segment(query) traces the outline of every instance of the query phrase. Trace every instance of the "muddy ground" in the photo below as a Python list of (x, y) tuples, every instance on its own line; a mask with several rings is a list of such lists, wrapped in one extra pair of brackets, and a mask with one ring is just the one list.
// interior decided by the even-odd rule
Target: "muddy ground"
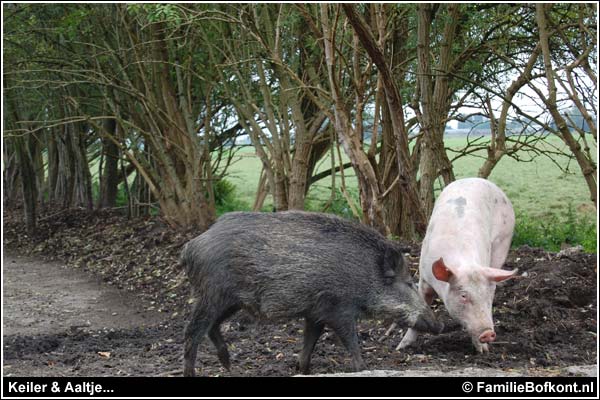
[[(176, 261), (180, 246), (196, 233), (173, 231), (156, 218), (128, 221), (116, 211), (88, 212), (83, 210), (59, 211), (48, 210), (41, 218), (39, 231), (31, 237), (24, 232), (18, 212), (4, 214), (3, 302), (4, 376), (180, 376), (182, 361), (182, 334), (189, 311), (189, 289)], [(518, 268), (520, 277), (499, 285), (494, 303), (494, 316), (498, 338), (489, 354), (475, 354), (469, 338), (450, 320), (439, 301), (435, 303), (436, 312), (447, 325), (446, 331), (438, 336), (422, 335), (415, 347), (401, 351), (394, 350), (404, 334), (399, 328), (384, 336), (390, 321), (360, 321), (359, 333), (364, 359), (371, 369), (446, 374), (468, 371), (479, 371), (485, 374), (565, 375), (572, 366), (596, 364), (597, 322), (596, 255), (577, 252), (561, 256), (538, 249), (524, 247), (511, 251), (506, 268)], [(287, 376), (296, 374), (296, 364), (302, 343), (302, 322), (296, 321), (267, 325), (256, 323), (241, 312), (222, 326), (232, 359), (231, 372), (222, 368), (208, 339), (201, 345), (198, 358), (198, 373), (205, 376)], [(351, 362), (346, 350), (329, 330), (317, 343), (312, 363), (312, 373), (318, 374), (350, 371)], [(414, 269), (418, 264), (419, 245), (407, 243), (407, 258)]]

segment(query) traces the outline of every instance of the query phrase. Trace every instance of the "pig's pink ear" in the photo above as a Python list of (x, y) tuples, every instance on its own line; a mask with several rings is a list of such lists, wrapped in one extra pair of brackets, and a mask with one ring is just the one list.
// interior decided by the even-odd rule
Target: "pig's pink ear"
[(432, 270), (433, 274), (436, 279), (441, 281), (448, 282), (449, 280), (452, 276), (453, 275), (451, 271), (445, 264), (443, 260), (444, 259), (440, 257), (439, 259), (432, 264)]
[(517, 272), (517, 268), (511, 271), (494, 268), (483, 268), (483, 275), (488, 279), (492, 281), (499, 282), (506, 280), (510, 278), (514, 277)]

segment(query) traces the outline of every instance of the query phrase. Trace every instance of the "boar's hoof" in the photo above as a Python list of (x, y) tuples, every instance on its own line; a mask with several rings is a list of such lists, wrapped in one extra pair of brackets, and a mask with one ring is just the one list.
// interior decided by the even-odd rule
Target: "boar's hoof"
[(357, 361), (353, 362), (353, 368), (354, 372), (359, 372), (367, 369), (366, 363), (364, 361), (360, 360), (361, 361)]
[(296, 369), (300, 374), (305, 375), (309, 375), (310, 373), (310, 367), (308, 364), (300, 362), (296, 363)]

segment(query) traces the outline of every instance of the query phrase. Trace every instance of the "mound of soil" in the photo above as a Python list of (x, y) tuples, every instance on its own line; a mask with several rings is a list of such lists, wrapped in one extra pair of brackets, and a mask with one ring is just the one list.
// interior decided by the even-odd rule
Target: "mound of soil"
[[(13, 335), (5, 338), (5, 360), (35, 359), (43, 352), (44, 360), (66, 365), (72, 375), (179, 375), (182, 358), (182, 334), (189, 311), (189, 288), (177, 264), (180, 247), (197, 233), (174, 231), (156, 218), (128, 220), (115, 211), (96, 211), (72, 210), (67, 212), (50, 212), (41, 218), (39, 230), (34, 237), (27, 237), (18, 213), (4, 214), (4, 245), (22, 252), (62, 260), (101, 277), (107, 283), (134, 293), (165, 315), (165, 322), (146, 327), (103, 330), (79, 330), (46, 335)], [(458, 367), (488, 367), (507, 370), (544, 369), (550, 375), (569, 365), (596, 364), (597, 322), (596, 255), (574, 252), (564, 256), (525, 246), (510, 252), (505, 268), (519, 268), (519, 277), (498, 285), (494, 306), (494, 318), (498, 337), (489, 354), (476, 354), (468, 337), (447, 314), (439, 299), (434, 304), (435, 311), (447, 327), (441, 335), (421, 335), (414, 347), (400, 351), (395, 350), (404, 332), (398, 328), (386, 336), (390, 321), (363, 320), (359, 324), (359, 334), (364, 358), (368, 366), (375, 369), (437, 368), (440, 372)], [(201, 345), (197, 364), (204, 376), (288, 376), (297, 373), (296, 365), (302, 345), (302, 321), (273, 324), (259, 324), (242, 312), (223, 323), (223, 335), (228, 343), (232, 361), (232, 371), (225, 371), (218, 362), (215, 349), (207, 338)], [(350, 357), (335, 335), (327, 329), (315, 348), (312, 364), (313, 374), (350, 371)], [(419, 245), (407, 243), (407, 259), (415, 271), (418, 263)], [(98, 350), (114, 349), (110, 361), (98, 366)]]

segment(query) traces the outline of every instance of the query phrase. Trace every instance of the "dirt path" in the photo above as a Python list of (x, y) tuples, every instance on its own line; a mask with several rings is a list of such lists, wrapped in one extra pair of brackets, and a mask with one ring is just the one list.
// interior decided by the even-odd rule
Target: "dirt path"
[(75, 329), (85, 328), (92, 330), (118, 328), (129, 328), (151, 324), (162, 319), (161, 315), (144, 310), (142, 305), (120, 291), (95, 281), (87, 274), (59, 263), (43, 263), (36, 259), (4, 255), (4, 335), (20, 334), (26, 335), (59, 333)]
[[(3, 333), (4, 345), (3, 376), (180, 376), (182, 361), (182, 335), (185, 318), (152, 311), (158, 305), (144, 304), (134, 295), (118, 290), (75, 268), (34, 258), (5, 254), (3, 260)], [(397, 340), (380, 343), (376, 340), (387, 326), (364, 323), (361, 327), (363, 353), (370, 367), (389, 371), (366, 371), (358, 376), (421, 376), (425, 374), (452, 376), (478, 375), (484, 376), (545, 375), (596, 375), (595, 366), (588, 365), (578, 370), (570, 370), (571, 365), (542, 367), (519, 361), (502, 364), (491, 359), (467, 355), (467, 339), (454, 345), (457, 349), (444, 353), (434, 348), (436, 341), (441, 350), (448, 348), (447, 337), (426, 338), (428, 345), (405, 354), (394, 351)], [(290, 376), (296, 373), (295, 367), (302, 340), (302, 323), (295, 321), (278, 325), (258, 325), (247, 320), (243, 314), (224, 324), (224, 332), (232, 357), (232, 369), (229, 373), (219, 365), (214, 348), (206, 340), (200, 347), (198, 362), (203, 376)], [(318, 344), (313, 359), (313, 373), (318, 374), (348, 371), (349, 356), (332, 334), (326, 332)]]
[[(85, 273), (59, 263), (43, 262), (38, 259), (5, 254), (3, 258), (3, 298), (4, 376), (125, 375), (142, 375), (162, 373), (147, 365), (149, 360), (143, 360), (161, 341), (160, 334), (168, 334), (169, 325), (164, 315), (145, 309), (152, 306), (143, 304), (135, 297), (104, 284)], [(163, 342), (169, 340), (173, 342), (172, 338), (164, 337)]]

